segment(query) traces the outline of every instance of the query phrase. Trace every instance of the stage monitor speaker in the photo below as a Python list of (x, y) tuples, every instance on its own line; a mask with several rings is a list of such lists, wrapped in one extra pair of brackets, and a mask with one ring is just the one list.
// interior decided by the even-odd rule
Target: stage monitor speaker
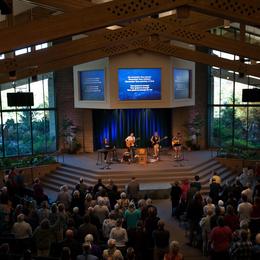
[(245, 102), (260, 102), (260, 89), (256, 88), (252, 88), (254, 89), (243, 89), (242, 92), (242, 101)]
[(34, 101), (33, 94), (32, 92), (20, 92), (16, 93), (7, 93), (7, 100), (8, 106), (18, 106), (16, 107), (23, 106), (32, 106), (34, 105)]

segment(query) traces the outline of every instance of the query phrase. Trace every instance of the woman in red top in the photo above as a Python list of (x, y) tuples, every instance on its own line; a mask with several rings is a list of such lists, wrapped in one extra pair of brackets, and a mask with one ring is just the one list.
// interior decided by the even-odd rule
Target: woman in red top
[(224, 222), (226, 226), (230, 227), (230, 228), (233, 232), (239, 228), (239, 218), (238, 216), (234, 214), (234, 209), (232, 205), (227, 205), (226, 211), (226, 215), (224, 217)]

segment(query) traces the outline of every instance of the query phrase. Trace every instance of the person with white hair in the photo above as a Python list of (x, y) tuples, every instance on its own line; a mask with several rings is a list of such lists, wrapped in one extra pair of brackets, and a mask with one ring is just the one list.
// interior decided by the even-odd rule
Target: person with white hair
[(103, 198), (99, 198), (97, 202), (98, 204), (99, 205), (95, 205), (93, 212), (94, 215), (98, 217), (100, 225), (102, 226), (102, 225), (104, 221), (108, 216), (109, 214), (109, 210), (107, 206), (105, 205), (104, 204), (104, 200)]
[(214, 213), (212, 214), (215, 214), (215, 210), (216, 206), (212, 203), (212, 199), (209, 197), (207, 197), (206, 202), (207, 203), (203, 208), (203, 212), (206, 217), (207, 215), (208, 210), (210, 210)]
[(118, 202), (117, 203), (120, 209), (122, 209), (124, 212), (128, 207), (130, 202), (128, 198), (127, 197), (126, 193), (124, 192), (123, 191), (120, 195), (120, 199), (116, 201)]
[(12, 228), (12, 232), (14, 235), (16, 239), (23, 239), (30, 238), (32, 235), (32, 229), (30, 224), (26, 222), (25, 223), (25, 218), (24, 214), (19, 214), (17, 217), (17, 222), (15, 222)]
[(164, 260), (173, 260), (171, 259), (178, 260), (183, 260), (183, 255), (179, 252), (180, 248), (179, 242), (174, 240), (170, 243), (169, 252), (164, 255)]
[(114, 260), (115, 258), (116, 256), (116, 258), (121, 257), (122, 260), (123, 258), (121, 251), (116, 248), (116, 240), (114, 239), (109, 239), (107, 242), (107, 244), (108, 248), (103, 251), (103, 259), (106, 260), (112, 259)]
[(101, 259), (102, 254), (100, 246), (94, 243), (94, 238), (92, 234), (87, 234), (84, 239), (85, 244), (86, 243), (89, 243), (91, 246), (90, 252), (91, 254), (96, 256), (97, 257), (99, 258), (97, 259)]
[(85, 210), (85, 214), (87, 212), (89, 207), (94, 207), (96, 204), (96, 200), (94, 200), (91, 194), (92, 193), (87, 193), (85, 197), (84, 206)]
[(224, 215), (225, 213), (225, 209), (224, 202), (221, 200), (218, 201), (218, 206), (220, 210), (220, 215)]

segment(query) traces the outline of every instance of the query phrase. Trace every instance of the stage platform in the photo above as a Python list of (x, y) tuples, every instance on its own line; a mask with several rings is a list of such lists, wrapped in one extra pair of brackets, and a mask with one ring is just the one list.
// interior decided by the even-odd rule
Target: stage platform
[(153, 156), (148, 156), (147, 163), (130, 163), (126, 162), (120, 163), (124, 150), (118, 150), (118, 160), (108, 165), (98, 162), (97, 165), (98, 152), (91, 153), (73, 154), (63, 154), (58, 156), (57, 160), (62, 165), (56, 171), (46, 176), (41, 178), (43, 185), (47, 190), (56, 194), (60, 186), (67, 184), (70, 190), (73, 190), (81, 177), (84, 178), (85, 183), (92, 186), (97, 182), (97, 179), (101, 178), (105, 186), (111, 178), (120, 190), (125, 190), (126, 185), (129, 183), (132, 177), (136, 177), (140, 185), (140, 196), (148, 196), (154, 199), (169, 197), (171, 186), (175, 181), (182, 181), (186, 179), (193, 181), (195, 175), (199, 175), (202, 186), (202, 191), (205, 195), (209, 189), (209, 181), (212, 171), (218, 172), (223, 181), (229, 180), (234, 178), (229, 169), (219, 163), (215, 158), (217, 152), (211, 151), (184, 151), (182, 160), (175, 160), (171, 150), (165, 151), (160, 157), (159, 161), (150, 162)]
[(104, 167), (106, 165), (98, 159), (98, 153), (96, 152), (91, 153), (73, 154), (63, 154), (58, 156), (57, 159), (61, 164), (64, 164), (85, 169), (88, 171), (100, 173), (105, 172), (125, 172), (133, 171), (131, 172), (148, 171), (157, 171), (172, 170), (177, 167), (192, 168), (204, 163), (209, 160), (214, 158), (216, 155), (216, 151), (209, 151), (205, 150), (201, 151), (184, 151), (181, 160), (175, 160), (173, 153), (171, 150), (165, 152), (160, 156), (160, 160), (154, 161), (152, 156), (147, 155), (147, 163), (138, 163), (138, 159), (133, 163), (124, 162), (120, 162), (123, 156), (123, 150), (118, 150), (117, 153), (118, 161), (112, 160), (109, 164), (109, 168)]

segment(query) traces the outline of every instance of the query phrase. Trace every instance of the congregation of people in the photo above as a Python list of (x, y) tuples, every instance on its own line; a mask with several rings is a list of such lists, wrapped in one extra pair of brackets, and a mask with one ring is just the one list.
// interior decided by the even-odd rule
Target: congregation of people
[(202, 196), (201, 189), (201, 185), (199, 176), (195, 176), (194, 181), (191, 182), (187, 179), (181, 183), (177, 182), (172, 186), (171, 194), (172, 206), (172, 216), (178, 219), (180, 223), (186, 230), (188, 240), (187, 245), (191, 247), (196, 247), (201, 249), (204, 256), (208, 256), (213, 260), (225, 259), (230, 260), (241, 260), (260, 259), (260, 180), (255, 180), (251, 169), (244, 168), (242, 173), (234, 181), (226, 183), (222, 183), (221, 178), (216, 172), (211, 175), (209, 186), (209, 194)]
[[(66, 184), (61, 187), (54, 202), (50, 202), (48, 195), (46, 194), (39, 178), (35, 179), (30, 194), (26, 189), (23, 182), (22, 172), (13, 169), (6, 173), (0, 193), (0, 259), (41, 259), (84, 260), (100, 259), (109, 260), (119, 259), (146, 260), (180, 260), (184, 258), (178, 240), (170, 241), (170, 233), (174, 234), (174, 230), (167, 230), (165, 223), (158, 215), (158, 211), (151, 199), (140, 197), (138, 180), (133, 177), (123, 191), (119, 191), (117, 185), (111, 180), (105, 186), (100, 178), (94, 186), (89, 186), (82, 177), (71, 192)], [(214, 259), (240, 260), (259, 259), (260, 253), (260, 180), (256, 184), (253, 178), (245, 171), (232, 183), (223, 183), (219, 175), (215, 173), (211, 176), (209, 186), (209, 195), (202, 194), (202, 186), (199, 176), (195, 176), (193, 181), (186, 179), (181, 183), (175, 182), (171, 188), (172, 216), (177, 219), (187, 235), (187, 245), (201, 249), (203, 255)]]
[(0, 259), (38, 259), (89, 260), (102, 259), (106, 260), (134, 259), (138, 260), (149, 259), (182, 259), (182, 255), (179, 251), (180, 247), (178, 241), (170, 241), (170, 232), (166, 230), (164, 221), (158, 217), (157, 209), (150, 198), (139, 198), (139, 184), (136, 178), (132, 178), (124, 191), (120, 191), (111, 179), (105, 186), (100, 178), (94, 186), (88, 186), (82, 178), (75, 185), (74, 191), (70, 191), (67, 185), (61, 186), (55, 201), (50, 203), (39, 178), (35, 179), (30, 197), (22, 183), (22, 179), (17, 182), (19, 174), (13, 169), (4, 177), (4, 185), (0, 193), (1, 229), (0, 244)]

